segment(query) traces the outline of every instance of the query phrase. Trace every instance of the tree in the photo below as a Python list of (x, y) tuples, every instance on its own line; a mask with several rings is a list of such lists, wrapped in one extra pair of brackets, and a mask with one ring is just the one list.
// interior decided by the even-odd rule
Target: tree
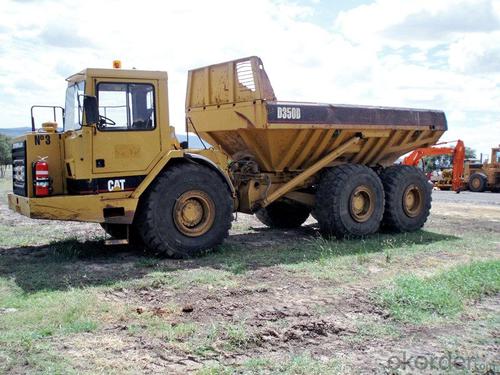
[[(439, 155), (425, 158), (425, 171), (428, 172), (445, 168), (452, 168), (453, 162), (452, 155)], [(465, 159), (476, 159), (476, 151), (469, 147), (465, 147)]]
[(7, 167), (11, 165), (12, 164), (11, 143), (11, 138), (5, 135), (1, 134), (0, 135), (0, 178), (4, 178)]

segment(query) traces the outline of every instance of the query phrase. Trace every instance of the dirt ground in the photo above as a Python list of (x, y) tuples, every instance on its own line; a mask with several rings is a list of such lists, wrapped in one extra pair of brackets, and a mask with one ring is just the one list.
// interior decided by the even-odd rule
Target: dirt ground
[[(310, 218), (301, 229), (286, 232), (267, 229), (251, 215), (239, 215), (223, 248), (212, 254), (189, 260), (173, 260), (154, 257), (126, 247), (104, 247), (101, 243), (104, 234), (98, 225), (92, 224), (32, 221), (8, 211), (4, 199), (0, 206), (0, 224), (14, 239), (4, 239), (0, 246), (0, 277), (13, 280), (27, 294), (48, 290), (63, 293), (73, 288), (93, 290), (98, 302), (112, 307), (99, 318), (98, 327), (93, 331), (47, 337), (44, 343), (78, 373), (274, 373), (281, 363), (298, 358), (306, 362), (304, 369), (293, 373), (435, 373), (429, 370), (415, 371), (411, 358), (420, 355), (427, 359), (457, 353), (463, 356), (476, 356), (481, 364), (498, 363), (500, 299), (498, 295), (475, 301), (457, 318), (424, 325), (402, 323), (393, 319), (374, 299), (374, 290), (400, 274), (411, 273), (425, 275), (473, 260), (498, 259), (500, 254), (500, 194), (435, 192), (432, 213), (423, 231), (413, 236), (383, 234), (367, 242), (356, 240), (333, 244), (320, 240), (314, 219)], [(338, 246), (340, 254), (322, 256), (320, 251), (308, 253), (310, 247)], [(30, 364), (19, 363), (8, 370), (13, 374), (34, 371)], [(469, 372), (467, 367), (454, 367), (454, 371)], [(54, 261), (54, 248), (62, 254)], [(68, 246), (67, 238), (76, 239)]]

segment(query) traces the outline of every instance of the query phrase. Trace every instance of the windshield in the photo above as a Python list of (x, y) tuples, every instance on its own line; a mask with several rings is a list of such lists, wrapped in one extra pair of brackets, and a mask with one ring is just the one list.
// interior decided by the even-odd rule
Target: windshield
[(84, 88), (85, 82), (81, 81), (68, 86), (66, 93), (65, 106), (65, 130), (75, 130), (80, 128), (82, 124), (82, 116), (83, 112), (81, 102), (80, 104), (81, 97), (84, 93)]

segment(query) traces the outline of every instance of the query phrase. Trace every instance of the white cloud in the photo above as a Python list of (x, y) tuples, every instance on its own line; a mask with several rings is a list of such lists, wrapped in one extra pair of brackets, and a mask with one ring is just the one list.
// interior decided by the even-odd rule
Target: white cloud
[(383, 43), (395, 46), (407, 44), (422, 46), (429, 46), (452, 40), (458, 35), (463, 33), (492, 31), (500, 29), (500, 9), (498, 5), (498, 0), (422, 0), (418, 1), (396, 0), (377, 0), (367, 5), (363, 5), (340, 13), (335, 23), (335, 28), (350, 40), (358, 43), (375, 42), (379, 45)]
[(463, 73), (476, 73), (483, 74), (500, 73), (500, 31), (489, 33), (478, 33), (467, 35), (450, 45), (449, 63), (450, 68)]

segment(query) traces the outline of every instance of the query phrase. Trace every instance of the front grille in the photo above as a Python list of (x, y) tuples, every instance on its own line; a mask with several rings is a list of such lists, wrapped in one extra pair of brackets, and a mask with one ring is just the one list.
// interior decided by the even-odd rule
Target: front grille
[(13, 168), (12, 166), (13, 190), (14, 194), (22, 196), (27, 196), (27, 185), (26, 162), (26, 142), (24, 141), (22, 142), (17, 142), (12, 145), (12, 158)]

